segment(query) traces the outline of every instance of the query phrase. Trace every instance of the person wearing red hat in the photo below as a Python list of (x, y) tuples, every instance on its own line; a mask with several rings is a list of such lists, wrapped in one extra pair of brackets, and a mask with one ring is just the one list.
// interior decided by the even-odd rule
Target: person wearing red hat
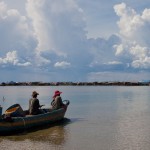
[(51, 103), (52, 109), (55, 110), (60, 108), (64, 106), (63, 101), (62, 103), (62, 99), (60, 95), (62, 92), (61, 92), (57, 90), (57, 92), (56, 90), (53, 96), (53, 99)]

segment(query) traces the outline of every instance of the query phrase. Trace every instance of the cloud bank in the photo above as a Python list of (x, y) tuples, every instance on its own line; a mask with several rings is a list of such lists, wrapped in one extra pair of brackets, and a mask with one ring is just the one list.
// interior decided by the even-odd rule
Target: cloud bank
[[(34, 80), (35, 74), (44, 80), (58, 80), (56, 81), (65, 80), (69, 81), (72, 80), (76, 81), (96, 80), (101, 80), (101, 74), (106, 73), (110, 74), (115, 72), (120, 74), (130, 72), (134, 73), (145, 71), (149, 73), (150, 67), (150, 44), (149, 40), (150, 13), (150, 9), (145, 8), (141, 14), (139, 14), (133, 9), (128, 6), (124, 3), (116, 4), (114, 7), (114, 12), (118, 18), (117, 24), (119, 32), (115, 33), (107, 39), (101, 38), (90, 38), (86, 35), (88, 34), (86, 18), (86, 14), (80, 5), (74, 0), (27, 0), (24, 6), (26, 13), (22, 13), (19, 9), (9, 7), (8, 2), (2, 1), (0, 3), (0, 39), (1, 37), (0, 46), (0, 68), (8, 71), (13, 68), (19, 74), (23, 77), (22, 80), (27, 80), (22, 74), (30, 74), (31, 78), (29, 80)], [(115, 78), (108, 75), (108, 79), (112, 80)], [(10, 79), (9, 75), (7, 79)], [(38, 77), (35, 78), (37, 81)]]
[(118, 57), (122, 55), (122, 56), (127, 58), (128, 60), (129, 61), (125, 63), (129, 63), (130, 67), (137, 69), (150, 69), (150, 43), (148, 39), (149, 34), (150, 32), (149, 27), (150, 29), (150, 9), (143, 9), (145, 10), (141, 13), (143, 14), (137, 14), (135, 10), (130, 8), (131, 7), (127, 7), (125, 3), (121, 3), (121, 4), (116, 5), (115, 4), (114, 9), (116, 13), (120, 18), (117, 24), (119, 28), (119, 34), (122, 42), (119, 44), (114, 46), (116, 49), (116, 53), (115, 53)]

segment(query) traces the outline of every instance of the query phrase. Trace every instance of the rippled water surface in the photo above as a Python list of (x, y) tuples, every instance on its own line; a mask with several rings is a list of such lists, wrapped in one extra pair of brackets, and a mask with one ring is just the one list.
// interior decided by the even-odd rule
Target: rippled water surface
[[(11, 136), (0, 136), (0, 149), (3, 150), (50, 150), (48, 149), (55, 150), (150, 150), (150, 87), (141, 87), (135, 86), (131, 87), (115, 86), (58, 86), (51, 87), (47, 86), (40, 87), (27, 86), (23, 87), (0, 87), (0, 103), (3, 107), (3, 111), (11, 105), (15, 103), (19, 103), (23, 109), (28, 109), (28, 101), (31, 96), (32, 91), (35, 90), (40, 93), (39, 98), (41, 104), (45, 104), (45, 107), (49, 107), (52, 97), (54, 91), (59, 90), (63, 92), (62, 97), (64, 99), (69, 99), (71, 103), (70, 104), (66, 113), (64, 120), (53, 125), (48, 128), (43, 129), (39, 130), (35, 130), (31, 132), (24, 132), (24, 133)], [(5, 99), (3, 102), (3, 96)]]

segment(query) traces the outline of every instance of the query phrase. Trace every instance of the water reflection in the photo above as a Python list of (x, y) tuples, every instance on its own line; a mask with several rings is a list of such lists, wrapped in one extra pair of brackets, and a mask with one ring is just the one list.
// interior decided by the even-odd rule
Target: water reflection
[[(40, 99), (42, 103), (49, 105), (50, 101), (46, 98), (50, 94), (49, 91), (53, 92), (57, 88), (65, 94), (63, 96), (71, 100), (71, 104), (67, 112), (66, 116), (72, 119), (61, 124), (58, 124), (46, 129), (40, 130), (35, 130), (34, 132), (26, 133), (20, 135), (5, 137), (0, 137), (0, 149), (5, 150), (21, 150), (19, 149), (29, 150), (87, 150), (150, 150), (150, 96), (149, 87), (82, 87), (63, 87), (36, 87), (37, 91), (40, 91)], [(9, 87), (8, 91), (13, 93), (7, 96), (7, 101), (5, 101), (5, 106), (9, 106), (14, 103), (20, 102), (21, 106), (25, 108), (28, 101), (24, 101), (24, 99), (29, 99), (26, 97), (35, 87), (30, 87), (16, 88), (16, 92), (12, 87)], [(1, 92), (1, 87), (0, 92), (5, 96), (9, 92), (4, 93), (6, 89)], [(14, 99), (17, 99), (17, 101), (11, 101)]]
[[(145, 149), (146, 146), (149, 150), (150, 149), (150, 145), (149, 142), (150, 138), (149, 131), (150, 133), (149, 110), (149, 100), (139, 91), (138, 93), (136, 90), (134, 94), (134, 91), (126, 93), (124, 91), (124, 95), (121, 95), (122, 92), (120, 91), (119, 90), (120, 96), (118, 100), (118, 112), (119, 116), (117, 124), (117, 128), (116, 141), (116, 148), (114, 149)], [(127, 96), (128, 94), (128, 98)]]
[(45, 143), (45, 142), (50, 144), (57, 145), (63, 145), (66, 141), (68, 135), (66, 127), (66, 125), (70, 123), (70, 119), (64, 118), (63, 120), (55, 124), (52, 124), (54, 125), (48, 127), (48, 126), (43, 128), (42, 130), (40, 127), (40, 130), (36, 129), (33, 132), (33, 130), (29, 132), (25, 132), (21, 134), (18, 134), (14, 136), (1, 136), (0, 138), (0, 142), (4, 141), (2, 140), (17, 141), (23, 141), (28, 140), (32, 142), (40, 142)]

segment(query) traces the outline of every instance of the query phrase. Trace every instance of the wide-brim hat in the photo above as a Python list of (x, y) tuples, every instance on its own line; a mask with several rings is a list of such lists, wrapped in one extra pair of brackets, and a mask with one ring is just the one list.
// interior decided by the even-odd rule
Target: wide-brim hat
[(32, 96), (38, 95), (40, 94), (35, 91), (33, 91), (32, 94)]
[(56, 92), (55, 90), (55, 95), (63, 93), (57, 90)]
[(61, 94), (63, 92), (61, 92), (57, 90), (56, 92), (55, 90), (54, 97)]

